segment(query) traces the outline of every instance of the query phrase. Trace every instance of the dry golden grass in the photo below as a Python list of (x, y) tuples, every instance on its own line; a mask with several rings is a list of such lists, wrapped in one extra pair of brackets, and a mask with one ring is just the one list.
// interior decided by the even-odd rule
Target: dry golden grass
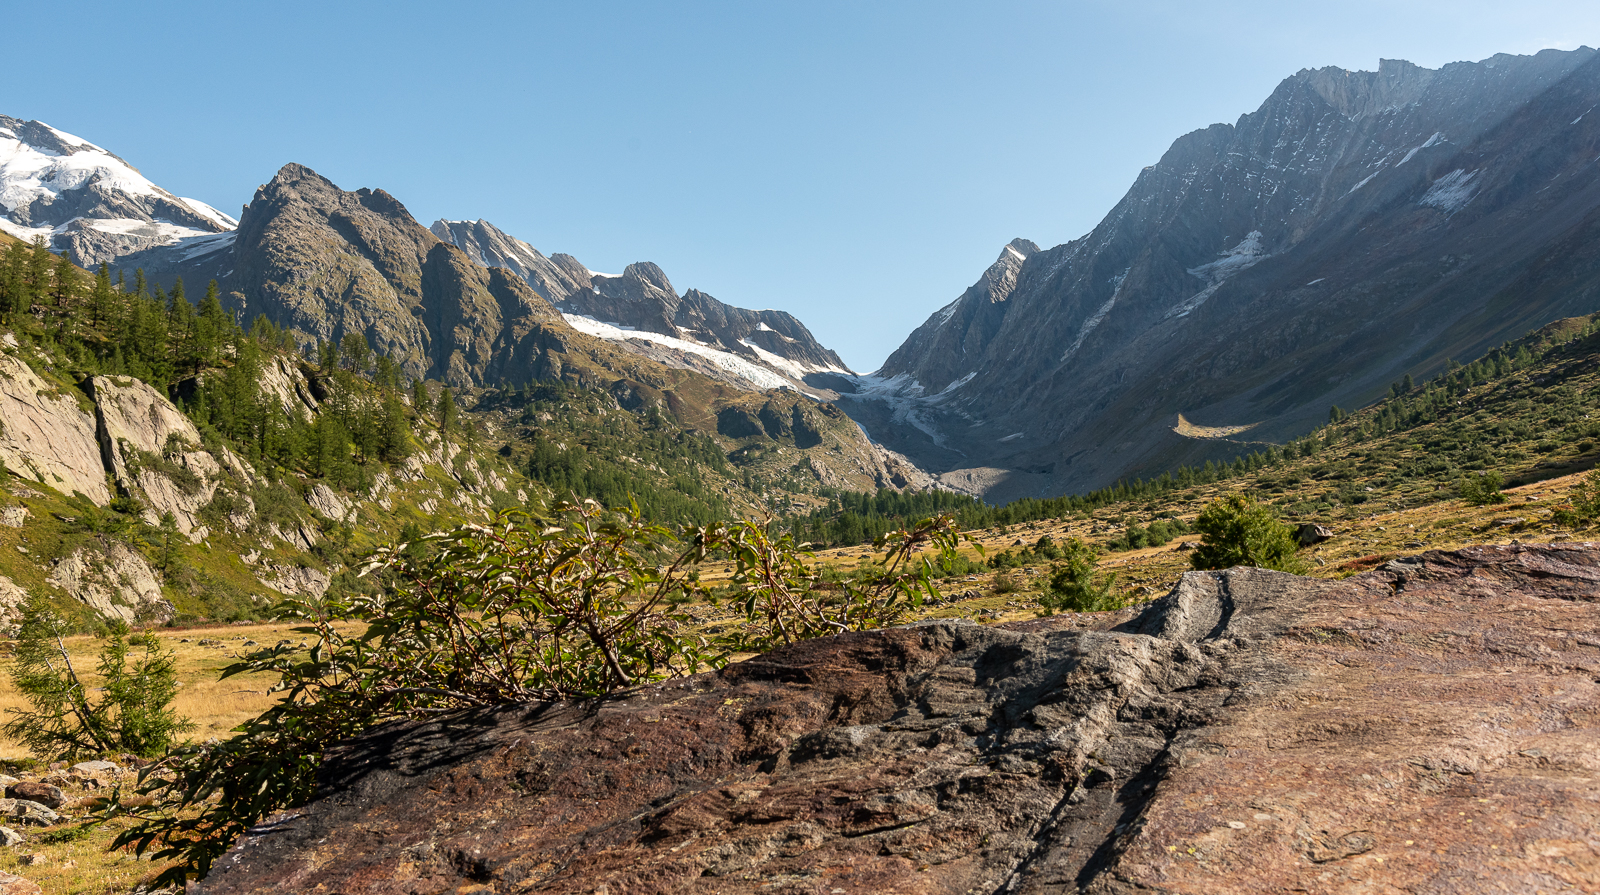
[[(271, 645), (283, 639), (298, 643), (304, 638), (292, 631), (292, 624), (262, 624), (245, 626), (155, 632), (174, 655), (180, 687), (174, 705), (176, 712), (197, 725), (187, 736), (198, 741), (225, 736), (233, 728), (271, 705), (275, 698), (266, 691), (274, 681), (267, 675), (240, 675), (219, 681), (220, 671), (251, 648), (245, 644)], [(102, 641), (90, 635), (68, 638), (67, 649), (76, 670), (91, 686), (95, 681), (94, 670)], [(0, 715), (27, 705), (7, 677), (0, 677)], [(0, 758), (21, 759), (28, 755), (21, 744), (0, 736)], [(220, 645), (201, 645), (201, 641), (220, 641)]]
[[(174, 654), (180, 685), (174, 708), (197, 725), (187, 736), (195, 741), (226, 736), (231, 729), (269, 707), (276, 697), (266, 692), (273, 681), (268, 675), (242, 675), (219, 681), (220, 671), (248, 649), (247, 643), (269, 645), (285, 639), (298, 644), (302, 638), (289, 623), (155, 632)], [(122, 824), (112, 823), (94, 830), (83, 839), (44, 843), (45, 832), (32, 828), (19, 829), (27, 839), (22, 845), (0, 851), (0, 870), (19, 874), (40, 885), (45, 895), (107, 895), (125, 893), (162, 869), (129, 853), (107, 851)], [(76, 667), (90, 684), (102, 641), (88, 635), (67, 640), (68, 653)], [(0, 738), (0, 754), (15, 768), (38, 764), (19, 743)], [(6, 677), (0, 676), (0, 712), (26, 706), (25, 701)], [(87, 817), (88, 807), (70, 805), (60, 812), (71, 822)], [(81, 799), (102, 795), (103, 791), (64, 786), (69, 796)], [(45, 864), (23, 865), (23, 855), (44, 855)], [(124, 776), (119, 783), (130, 787), (134, 777)], [(218, 641), (221, 645), (201, 645), (201, 641)]]

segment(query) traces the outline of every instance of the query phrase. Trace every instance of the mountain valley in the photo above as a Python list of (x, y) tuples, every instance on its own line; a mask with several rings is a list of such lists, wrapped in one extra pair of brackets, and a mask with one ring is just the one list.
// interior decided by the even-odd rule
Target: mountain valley
[[(1586, 632), (1600, 598), (1600, 54), (1586, 47), (1432, 69), (1385, 59), (1377, 71), (1304, 70), (1284, 80), (1256, 112), (1178, 138), (1089, 234), (1050, 248), (1020, 237), (1005, 245), (970, 287), (912, 330), (878, 371), (858, 373), (789, 311), (744, 309), (688, 287), (651, 261), (592, 271), (572, 254), (546, 253), (483, 219), (423, 223), (384, 188), (346, 189), (299, 163), (284, 164), (233, 218), (148, 181), (124, 159), (44, 123), (0, 116), (0, 628), (44, 612), (65, 620), (52, 654), (87, 668), (104, 643), (177, 643), (178, 703), (194, 714), (194, 736), (141, 781), (207, 779), (148, 864), (112, 848), (157, 816), (152, 789), (131, 797), (142, 758), (108, 752), (118, 783), (41, 757), (0, 760), (10, 786), (57, 786), (61, 824), (0, 836), (0, 893), (22, 872), (54, 895), (187, 877), (199, 892), (298, 890), (1254, 892), (1281, 881), (1361, 892), (1374, 879), (1469, 892), (1453, 877), (1577, 888), (1593, 883), (1592, 790), (1600, 646)], [(1216, 536), (1204, 515), (1234, 498), (1258, 512), (1291, 559), (1271, 570), (1219, 567), (1197, 559)], [(531, 648), (516, 687), (480, 696), (507, 661), (451, 651), (478, 638)], [(657, 625), (643, 647), (604, 639), (642, 619)], [(582, 687), (527, 683), (550, 668), (588, 674)], [(0, 708), (24, 706), (20, 678), (0, 683)], [(1435, 814), (1482, 819), (1470, 830), (1422, 820)]]

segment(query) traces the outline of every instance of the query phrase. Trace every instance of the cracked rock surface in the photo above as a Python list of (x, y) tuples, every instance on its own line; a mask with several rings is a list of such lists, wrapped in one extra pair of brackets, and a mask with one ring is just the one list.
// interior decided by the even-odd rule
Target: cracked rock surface
[(991, 627), (942, 621), (801, 643), (714, 673), (643, 689), (597, 705), (541, 704), (459, 714), (429, 723), (394, 725), (341, 747), (326, 764), (318, 801), (256, 827), (219, 864), (200, 892), (904, 893), (1441, 892), (1593, 890), (1600, 867), (1600, 545), (1431, 552), (1339, 583), (1252, 569), (1190, 574), (1163, 600), (1092, 622), (1062, 617)]

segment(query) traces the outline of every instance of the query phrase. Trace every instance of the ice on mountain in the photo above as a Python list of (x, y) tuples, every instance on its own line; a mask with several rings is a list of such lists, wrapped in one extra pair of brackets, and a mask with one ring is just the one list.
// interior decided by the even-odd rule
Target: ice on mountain
[(1474, 182), (1479, 172), (1475, 171), (1469, 174), (1463, 169), (1457, 169), (1433, 181), (1432, 185), (1420, 201), (1420, 205), (1436, 207), (1453, 214), (1470, 202), (1478, 188)]
[(5, 233), (24, 242), (31, 243), (38, 238), (42, 238), (48, 241), (55, 231), (49, 227), (34, 228), (18, 224), (0, 216), (0, 231)]
[(1350, 189), (1349, 193), (1353, 193), (1363, 187), (1377, 176), (1379, 172), (1375, 172), (1362, 180)]
[(726, 372), (745, 380), (761, 389), (785, 388), (793, 390), (794, 385), (773, 371), (732, 353), (708, 347), (699, 343), (647, 331), (626, 329), (582, 315), (562, 313), (566, 322), (581, 332), (610, 341), (637, 339), (656, 343), (705, 358)]
[(1226, 280), (1272, 256), (1262, 251), (1263, 232), (1254, 229), (1239, 244), (1224, 253), (1221, 259), (1187, 270), (1189, 274), (1200, 277), (1208, 282), (1207, 287), (1167, 312), (1162, 319), (1182, 318), (1197, 309), (1216, 292)]
[(80, 137), (70, 134), (48, 125), (43, 125), (54, 134), (64, 143), (71, 146), (77, 146), (84, 147), (92, 151), (103, 153), (108, 151)]
[(180, 201), (198, 214), (211, 220), (229, 229), (235, 229), (238, 225), (238, 221), (230, 216), (201, 201), (185, 197), (179, 197)]

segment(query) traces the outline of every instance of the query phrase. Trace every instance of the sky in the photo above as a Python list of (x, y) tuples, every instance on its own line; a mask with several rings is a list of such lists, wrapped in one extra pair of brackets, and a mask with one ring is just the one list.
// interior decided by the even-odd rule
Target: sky
[(569, 252), (594, 271), (617, 272), (635, 260), (659, 263), (680, 293), (693, 286), (735, 306), (789, 310), (859, 373), (875, 370), (915, 327), (973, 283), (1014, 236), (1052, 246), (1086, 234), (1179, 135), (1255, 110), (1281, 80), (1304, 68), (1374, 69), (1381, 57), (1432, 67), (1504, 53), (1600, 46), (1600, 3), (1586, 2), (1204, 2), (829, 2), (339, 2), (208, 3), (7, 3), (0, 114), (43, 121), (114, 151), (164, 188), (235, 214), (285, 162), (302, 162), (344, 188), (385, 188), (422, 221), (483, 218), (546, 253)]

